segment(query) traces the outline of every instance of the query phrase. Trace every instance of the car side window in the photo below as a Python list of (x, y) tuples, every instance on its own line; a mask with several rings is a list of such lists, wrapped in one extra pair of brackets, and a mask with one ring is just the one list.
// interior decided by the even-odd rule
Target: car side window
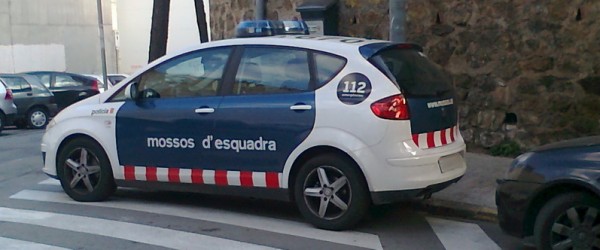
[(308, 51), (284, 48), (264, 47), (249, 47), (244, 50), (236, 76), (233, 88), (233, 94), (238, 95), (266, 94), (281, 93), (290, 93), (306, 91), (310, 90), (310, 73), (308, 61)]
[(34, 74), (46, 88), (50, 88), (51, 86), (51, 75), (49, 74)]
[(327, 54), (319, 53), (314, 53), (314, 57), (316, 65), (317, 73), (317, 84), (316, 89), (324, 85), (328, 82), (332, 80), (342, 69), (346, 65), (346, 60), (341, 57)]
[(29, 91), (32, 89), (28, 82), (23, 78), (21, 77), (3, 77), (3, 79), (9, 89), (15, 93)]
[(55, 82), (54, 87), (58, 87), (56, 88), (63, 87), (69, 87), (82, 86), (83, 84), (82, 82), (78, 81), (73, 77), (69, 75), (57, 74), (55, 78)]
[(141, 91), (151, 89), (159, 94), (160, 98), (192, 97), (203, 96), (213, 96), (217, 95), (223, 72), (231, 50), (230, 48), (219, 48), (215, 49), (203, 50), (188, 53), (165, 62), (147, 71), (141, 75), (138, 88)]

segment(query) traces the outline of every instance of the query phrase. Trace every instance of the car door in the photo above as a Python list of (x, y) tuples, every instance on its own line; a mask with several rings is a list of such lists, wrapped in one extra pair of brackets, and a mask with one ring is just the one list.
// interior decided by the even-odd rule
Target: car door
[(120, 165), (127, 166), (142, 166), (150, 169), (163, 168), (181, 168), (185, 169), (204, 168), (211, 168), (206, 162), (202, 140), (212, 133), (214, 126), (214, 118), (222, 98), (219, 94), (223, 73), (231, 51), (228, 46), (219, 48), (199, 50), (181, 55), (158, 65), (146, 71), (134, 80), (139, 94), (137, 100), (126, 100), (122, 107), (118, 110), (116, 122), (116, 134), (117, 148)]
[(314, 81), (310, 71), (310, 53), (305, 50), (286, 47), (266, 46), (246, 46), (239, 55), (237, 69), (232, 69), (235, 74), (227, 83), (227, 93), (224, 97), (219, 108), (219, 112), (215, 113), (216, 121), (215, 132), (210, 135), (211, 149), (207, 158), (210, 165), (223, 170), (246, 171), (281, 173), (286, 160), (292, 151), (306, 138), (313, 128), (315, 117), (315, 106)]

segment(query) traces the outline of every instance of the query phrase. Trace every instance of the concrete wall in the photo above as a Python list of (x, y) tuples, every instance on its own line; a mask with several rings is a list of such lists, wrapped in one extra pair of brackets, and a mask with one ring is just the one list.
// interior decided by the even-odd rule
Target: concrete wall
[[(52, 70), (82, 73), (101, 73), (100, 46), (98, 35), (96, 0), (0, 0), (0, 59), (0, 73), (10, 73), (34, 70)], [(111, 22), (111, 16), (110, 1), (103, 1), (103, 7), (107, 65), (109, 72), (116, 72), (115, 40)]]

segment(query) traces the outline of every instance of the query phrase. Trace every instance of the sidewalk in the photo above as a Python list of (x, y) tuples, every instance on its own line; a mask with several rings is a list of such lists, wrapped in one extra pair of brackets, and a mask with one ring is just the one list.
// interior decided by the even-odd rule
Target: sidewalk
[(443, 215), (463, 217), (464, 218), (490, 221), (495, 222), (496, 220), (497, 210), (495, 202), (496, 179), (503, 177), (513, 158), (496, 157), (483, 154), (471, 153), (466, 153), (467, 170), (464, 176), (456, 183), (439, 192), (432, 195), (431, 199), (420, 201), (416, 205), (431, 213)]

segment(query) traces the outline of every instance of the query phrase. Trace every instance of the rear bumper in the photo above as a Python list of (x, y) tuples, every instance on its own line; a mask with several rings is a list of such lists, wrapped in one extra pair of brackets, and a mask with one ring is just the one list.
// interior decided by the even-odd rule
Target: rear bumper
[(463, 177), (461, 176), (454, 179), (440, 183), (436, 184), (430, 185), (424, 188), (407, 190), (395, 191), (372, 192), (371, 196), (373, 203), (377, 205), (384, 204), (392, 203), (406, 200), (417, 197), (428, 196), (436, 192), (440, 191), (444, 189), (450, 185), (459, 181)]

